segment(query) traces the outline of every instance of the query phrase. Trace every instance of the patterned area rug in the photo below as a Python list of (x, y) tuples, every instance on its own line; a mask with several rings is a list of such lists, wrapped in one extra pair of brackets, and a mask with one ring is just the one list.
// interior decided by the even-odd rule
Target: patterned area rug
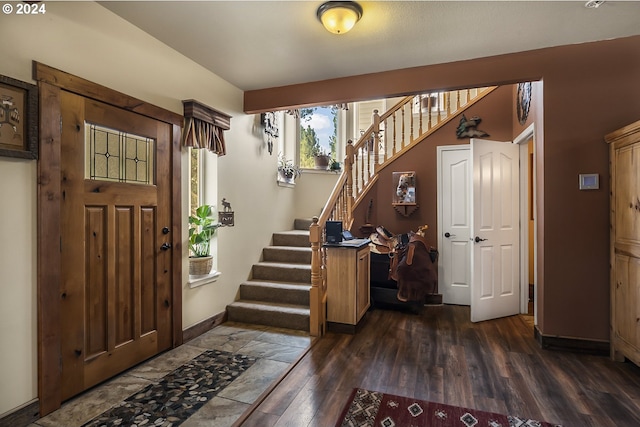
[(436, 403), (361, 389), (354, 389), (348, 402), (343, 410), (336, 427), (459, 427), (562, 427), (560, 426), (538, 421), (459, 407)]
[(122, 426), (132, 426), (177, 427), (245, 371), (257, 360), (253, 357), (214, 350), (210, 350), (205, 352), (168, 374), (157, 383), (149, 385), (123, 402), (83, 425), (83, 427)]

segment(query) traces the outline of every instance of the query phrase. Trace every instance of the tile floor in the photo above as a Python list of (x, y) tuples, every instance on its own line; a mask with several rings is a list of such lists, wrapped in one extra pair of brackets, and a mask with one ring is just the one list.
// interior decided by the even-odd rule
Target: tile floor
[(227, 322), (190, 341), (175, 349), (166, 352), (98, 386), (67, 402), (58, 410), (38, 420), (27, 427), (79, 427), (153, 382), (157, 382), (164, 376), (209, 348), (256, 357), (256, 362), (247, 370), (180, 426), (185, 427), (220, 427), (231, 426), (271, 383), (279, 377), (305, 350), (310, 344), (311, 338), (305, 332), (255, 325)]

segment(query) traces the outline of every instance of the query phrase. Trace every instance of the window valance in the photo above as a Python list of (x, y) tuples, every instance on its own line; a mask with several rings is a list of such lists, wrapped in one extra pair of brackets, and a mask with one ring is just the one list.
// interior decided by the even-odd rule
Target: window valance
[(205, 148), (221, 156), (226, 154), (225, 144), (223, 131), (230, 129), (230, 122), (231, 116), (193, 100), (183, 100), (185, 124), (183, 131), (183, 145), (188, 147), (199, 148)]

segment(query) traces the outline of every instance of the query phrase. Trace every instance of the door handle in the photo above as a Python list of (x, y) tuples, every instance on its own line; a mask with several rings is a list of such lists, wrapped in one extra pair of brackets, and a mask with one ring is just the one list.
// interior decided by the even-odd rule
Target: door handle
[(170, 243), (165, 242), (165, 243), (162, 244), (160, 248), (161, 250), (166, 251), (170, 249), (172, 247)]
[(444, 237), (448, 238), (452, 237), (455, 237), (455, 235), (448, 232), (445, 232)]
[(489, 240), (487, 239), (481, 238), (477, 236), (476, 235), (475, 239), (469, 239), (475, 241), (475, 243), (480, 243), (478, 242)]

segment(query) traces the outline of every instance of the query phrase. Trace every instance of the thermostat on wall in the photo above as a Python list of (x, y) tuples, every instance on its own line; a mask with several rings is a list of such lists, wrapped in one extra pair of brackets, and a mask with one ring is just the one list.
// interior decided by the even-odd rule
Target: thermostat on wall
[(599, 189), (599, 174), (579, 174), (579, 190), (588, 190)]

